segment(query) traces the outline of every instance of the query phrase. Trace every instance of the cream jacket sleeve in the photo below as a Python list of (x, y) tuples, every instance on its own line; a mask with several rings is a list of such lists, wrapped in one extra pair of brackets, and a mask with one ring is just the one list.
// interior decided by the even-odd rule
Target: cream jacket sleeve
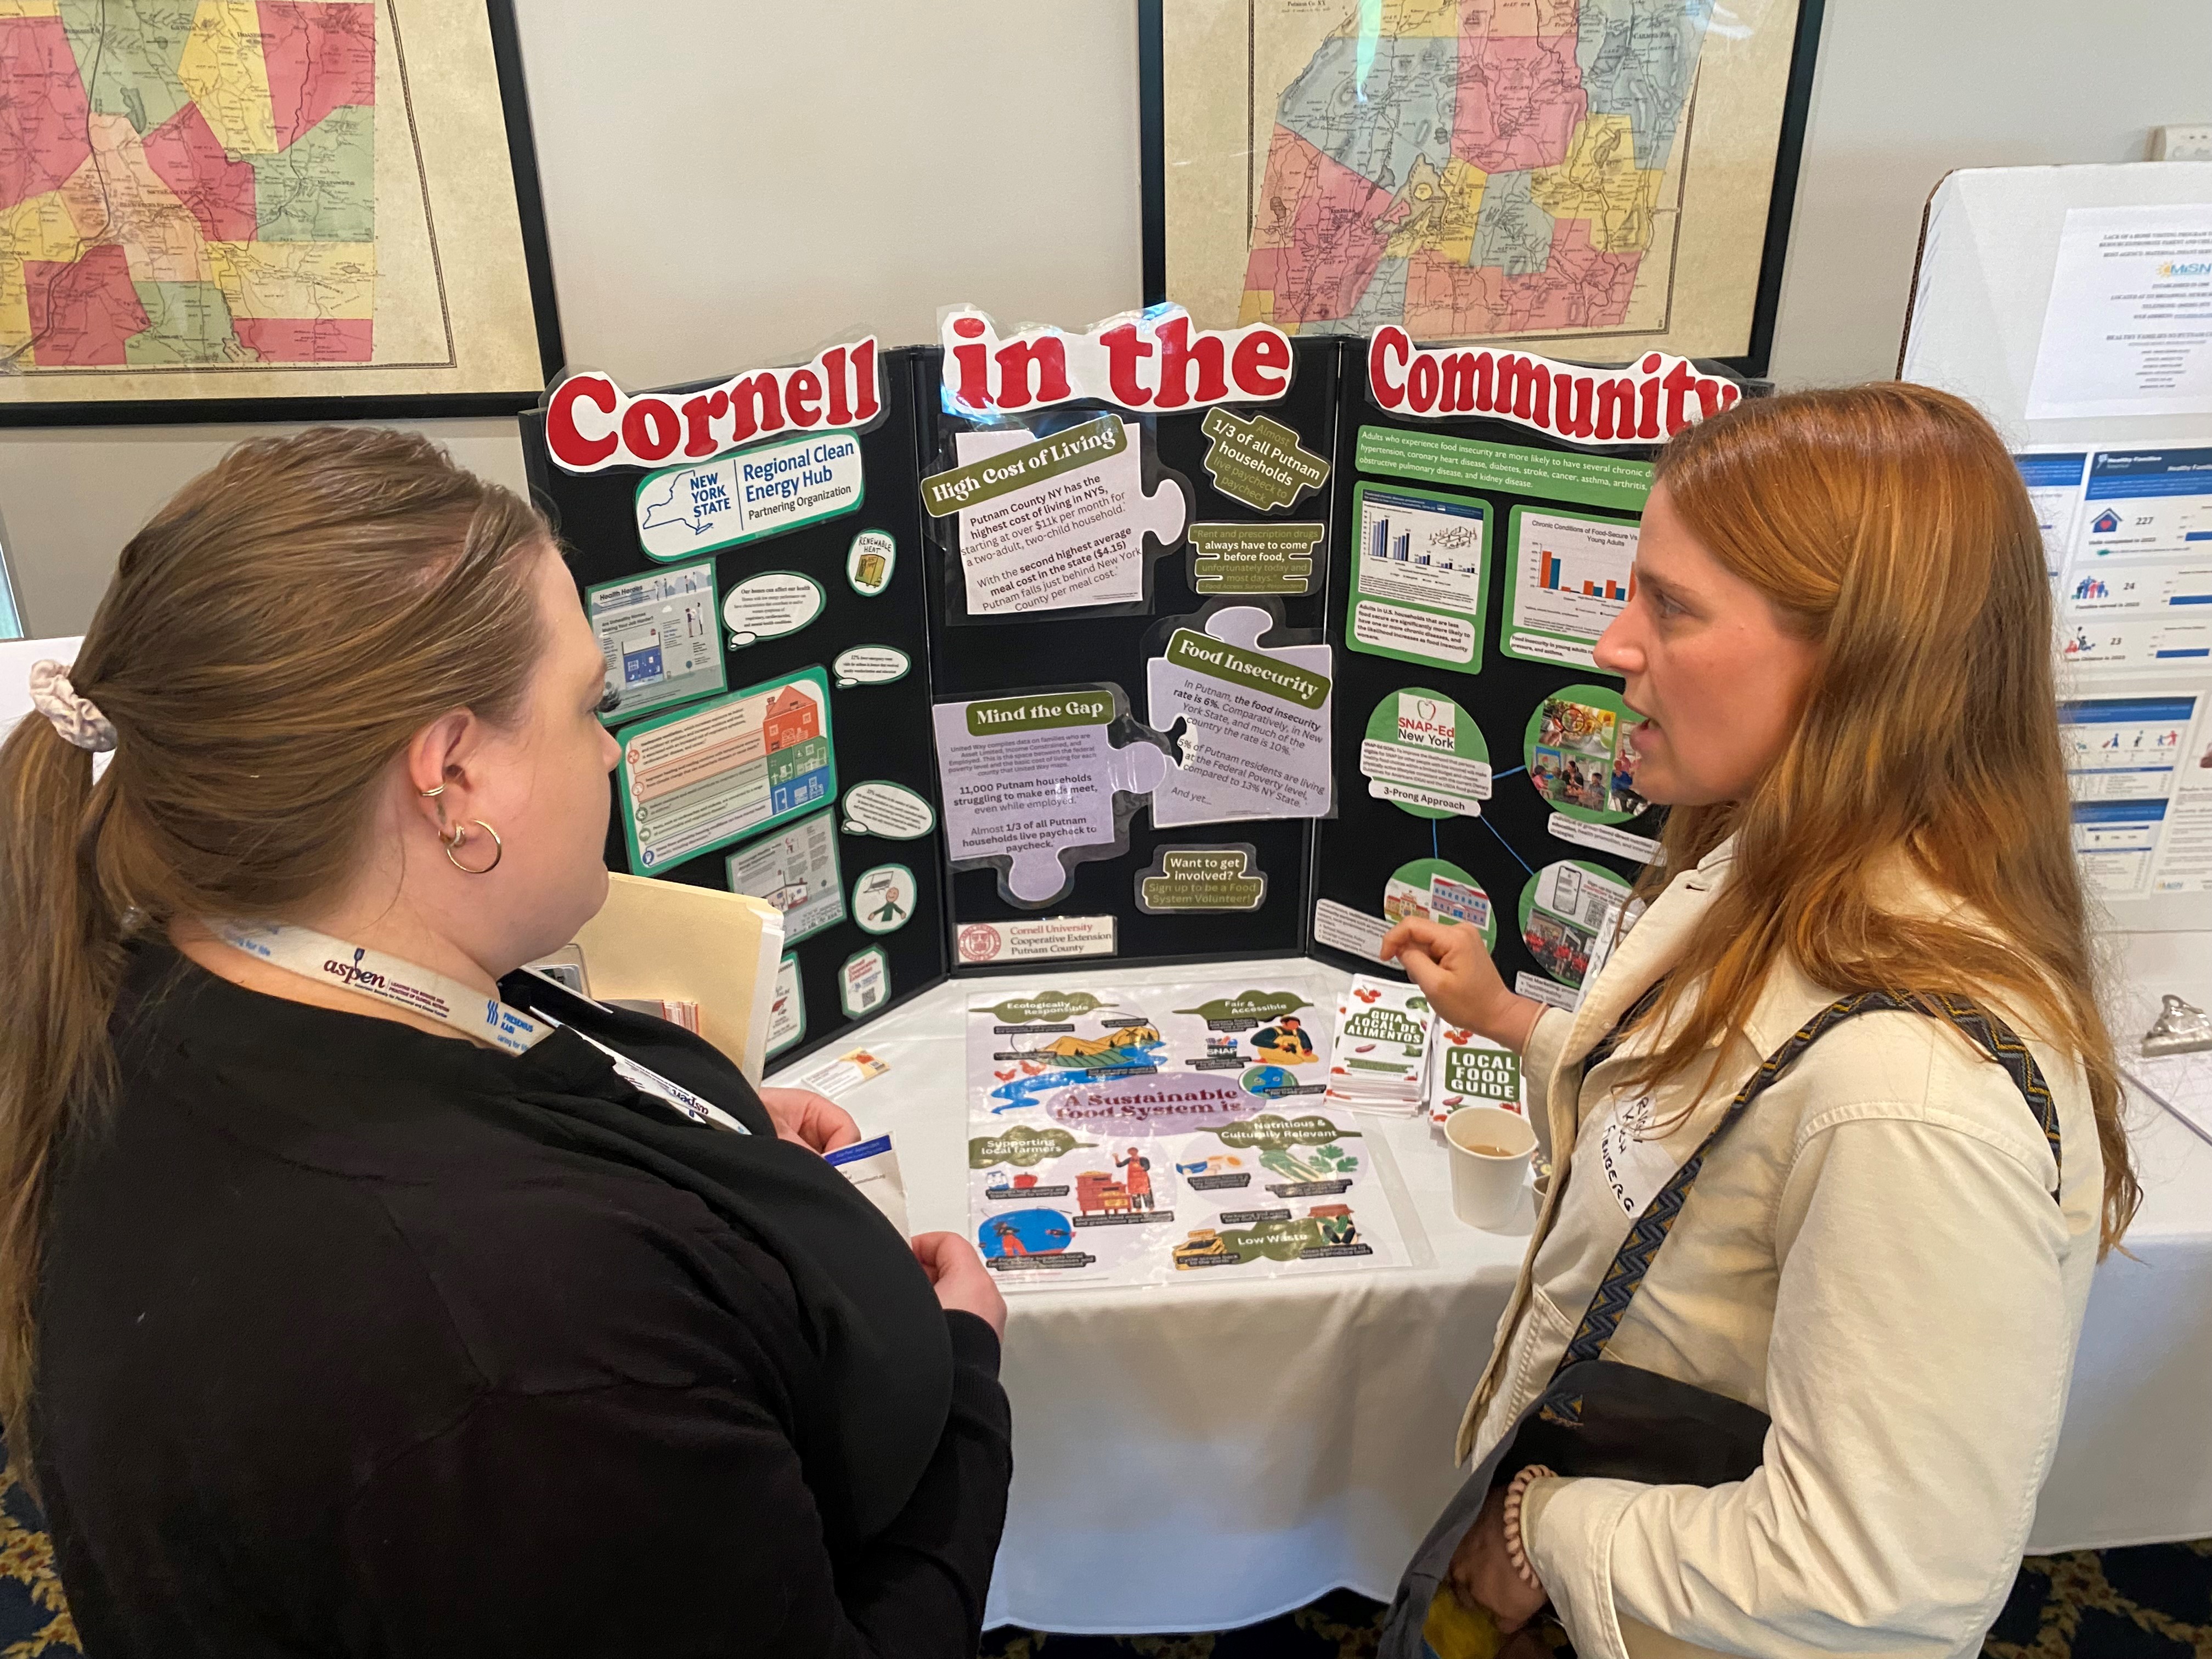
[(1863, 1099), (1824, 1107), (1801, 1126), (1778, 1199), (1774, 1235), (1780, 1269), (1768, 1362), (1769, 1431), (1762, 1467), (1747, 1480), (1707, 1490), (1587, 1478), (1537, 1483), (1525, 1528), (1529, 1556), (1583, 1659), (1630, 1659), (1621, 1621), (1633, 1620), (1696, 1646), (1752, 1656), (1876, 1655), (1927, 1659), (1972, 1652), (2013, 1580), (2060, 1425), (2077, 1324), (2063, 1280), (2069, 1230), (2051, 1194), (2057, 1170), (2013, 1086), (1993, 1066), (1934, 1066), (1922, 1100)]
[(1543, 1006), (1523, 1045), (1522, 1054), (1525, 1097), (1540, 1121), (1545, 1115), (1544, 1103), (1547, 1098), (1553, 1077), (1559, 1066), (1575, 1021), (1572, 1015), (1557, 1007)]

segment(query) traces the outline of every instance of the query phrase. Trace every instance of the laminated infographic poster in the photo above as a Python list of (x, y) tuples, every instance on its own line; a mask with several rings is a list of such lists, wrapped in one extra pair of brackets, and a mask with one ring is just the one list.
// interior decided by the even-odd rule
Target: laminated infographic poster
[(1328, 1066), (1328, 993), (1291, 975), (1279, 981), (975, 992), (969, 1000), (967, 1048), (971, 1123), (969, 1152), (971, 1222), (978, 1249), (1006, 1288), (1182, 1283), (1404, 1265), (1411, 1258), (1373, 1123), (1322, 1106)]
[(822, 668), (811, 668), (623, 728), (617, 781), (631, 873), (651, 876), (696, 854), (722, 848), (821, 805), (836, 794), (827, 678)]

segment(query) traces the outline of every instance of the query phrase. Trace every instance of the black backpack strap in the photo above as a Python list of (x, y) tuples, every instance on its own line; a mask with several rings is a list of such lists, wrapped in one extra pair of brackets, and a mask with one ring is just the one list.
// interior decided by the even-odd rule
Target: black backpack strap
[[(1639, 1215), (1605, 1274), (1558, 1368), (1598, 1358), (1611, 1339), (1678, 1217), (1709, 1152), (1757, 1098), (1786, 1073), (1820, 1036), (1846, 1020), (1873, 1012), (1909, 1012), (1946, 1019), (2002, 1066), (2040, 1123), (2056, 1162), (2060, 1157), (2059, 1122), (2049, 1088), (2026, 1044), (2005, 1023), (1966, 998), (1942, 994), (1923, 997), (1902, 997), (1882, 992), (1862, 992), (1826, 1006), (1772, 1053), (1731, 1102), (1720, 1121)], [(1641, 1005), (1615, 1027), (1616, 1034), (1632, 1022)]]

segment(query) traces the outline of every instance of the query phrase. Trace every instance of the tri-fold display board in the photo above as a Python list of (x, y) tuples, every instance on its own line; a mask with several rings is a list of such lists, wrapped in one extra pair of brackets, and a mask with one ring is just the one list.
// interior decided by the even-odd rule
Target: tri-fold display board
[(1609, 370), (1481, 349), (1425, 350), (1393, 327), (1366, 339), (1291, 338), (1264, 322), (1208, 332), (1170, 305), (1075, 331), (1000, 329), (975, 310), (949, 310), (935, 349), (844, 342), (802, 365), (637, 394), (597, 374), (566, 375), (522, 422), (531, 480), (562, 537), (608, 666), (604, 716), (623, 746), (606, 853), (612, 869), (766, 897), (785, 918), (771, 1055), (788, 1060), (952, 974), (1037, 969), (1091, 957), (1148, 964), (1303, 952), (1367, 969), (1389, 923), (1419, 915), (1476, 927), (1525, 993), (1571, 1002), (1654, 834), (1616, 678), (1595, 668), (1590, 647), (1627, 598), (1651, 454), (1668, 433), (1743, 395), (1727, 371), (1656, 355)]

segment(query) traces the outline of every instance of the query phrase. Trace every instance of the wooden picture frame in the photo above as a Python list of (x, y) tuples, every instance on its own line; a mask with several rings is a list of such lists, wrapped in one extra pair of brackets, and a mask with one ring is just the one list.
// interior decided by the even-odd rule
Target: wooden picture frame
[(535, 404), (564, 360), (512, 0), (349, 0), (307, 7), (288, 0), (219, 0), (194, 8), (121, 0), (84, 27), (32, 3), (0, 20), (6, 51), (40, 70), (27, 117), (36, 126), (0, 179), (0, 426), (20, 427), (510, 415)]

